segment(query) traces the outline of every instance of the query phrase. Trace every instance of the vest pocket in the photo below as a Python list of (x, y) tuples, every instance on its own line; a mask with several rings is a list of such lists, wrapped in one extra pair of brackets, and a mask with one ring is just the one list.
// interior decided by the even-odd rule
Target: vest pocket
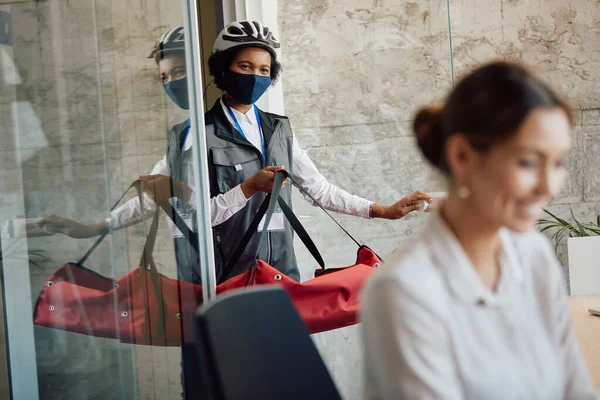
[(260, 158), (256, 153), (236, 148), (228, 148), (224, 149), (212, 149), (214, 167), (218, 189), (220, 193), (224, 193), (232, 189), (254, 175), (261, 167)]

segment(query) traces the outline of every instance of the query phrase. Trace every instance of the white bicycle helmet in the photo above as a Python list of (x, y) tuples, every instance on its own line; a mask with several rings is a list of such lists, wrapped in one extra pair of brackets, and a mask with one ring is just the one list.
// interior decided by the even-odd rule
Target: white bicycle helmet
[(280, 48), (280, 43), (269, 29), (269, 28), (256, 21), (235, 21), (226, 26), (219, 34), (213, 46), (213, 54), (220, 51), (224, 51), (236, 48), (249, 47), (260, 47), (270, 52), (274, 60), (277, 58), (275, 49)]
[(185, 52), (185, 39), (184, 28), (181, 26), (176, 26), (161, 35), (154, 46), (151, 53), (148, 58), (155, 58), (159, 54), (163, 55), (165, 54), (177, 52)]

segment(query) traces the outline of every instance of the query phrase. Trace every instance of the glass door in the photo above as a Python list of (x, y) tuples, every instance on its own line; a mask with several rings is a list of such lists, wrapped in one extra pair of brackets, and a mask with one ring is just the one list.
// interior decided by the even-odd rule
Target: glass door
[[(176, 312), (172, 305), (193, 311), (211, 292), (202, 289), (211, 275), (212, 239), (206, 217), (208, 211), (201, 156), (204, 137), (202, 73), (196, 1), (136, 0), (80, 0), (0, 1), (0, 195), (2, 315), (0, 334), (0, 398), (20, 400), (49, 399), (182, 399), (182, 345), (175, 343), (180, 330), (189, 342), (193, 339), (185, 311)], [(152, 223), (160, 198), (187, 224), (189, 237), (161, 212), (155, 231)], [(118, 199), (142, 176), (145, 184), (135, 184), (115, 209)], [(154, 230), (156, 237), (154, 249), (147, 243)], [(190, 283), (184, 289), (175, 285), (176, 279)], [(175, 291), (158, 299), (158, 292), (166, 293), (170, 286)], [(145, 194), (135, 194), (138, 186)]]

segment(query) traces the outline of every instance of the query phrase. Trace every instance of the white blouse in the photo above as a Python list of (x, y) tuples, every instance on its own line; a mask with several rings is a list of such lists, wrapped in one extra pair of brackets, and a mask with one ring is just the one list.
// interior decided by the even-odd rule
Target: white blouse
[(376, 272), (365, 287), (361, 316), (364, 345), (366, 399), (488, 399), (509, 400), (596, 399), (597, 395), (573, 333), (562, 271), (548, 240), (538, 232), (516, 234), (504, 229), (501, 233), (501, 276), (495, 293), (484, 286), (460, 244), (439, 215), (434, 214), (421, 233), (394, 253), (385, 266)]

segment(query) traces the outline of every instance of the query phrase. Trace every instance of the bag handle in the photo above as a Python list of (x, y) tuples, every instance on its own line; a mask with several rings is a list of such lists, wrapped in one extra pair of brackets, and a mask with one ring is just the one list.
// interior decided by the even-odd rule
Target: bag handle
[(322, 210), (326, 212), (355, 243), (360, 247), (361, 245), (323, 208), (317, 200), (302, 188), (292, 179), (290, 174), (287, 171), (283, 170), (276, 173), (268, 209), (266, 213), (264, 228), (261, 232), (261, 238), (260, 238), (255, 259), (258, 260), (258, 253), (264, 240), (265, 235), (263, 234), (267, 229), (275, 209), (275, 203), (274, 198), (277, 198), (281, 209), (288, 220), (305, 245), (318, 262), (322, 269), (325, 269), (323, 260), (316, 246), (296, 216), (291, 209), (280, 196), (281, 187), (285, 176), (288, 179), (304, 194), (308, 195)]
[[(191, 231), (183, 219), (179, 215), (171, 204), (166, 199), (157, 204), (164, 210), (167, 215), (186, 238), (194, 249), (198, 252), (198, 237), (197, 233)], [(114, 203), (110, 209), (110, 211), (114, 211), (119, 205), (123, 199), (132, 188), (136, 189), (140, 203), (142, 218), (144, 221), (143, 196), (143, 181), (139, 180), (136, 180), (126, 189), (121, 197)], [(78, 264), (84, 264), (96, 249), (108, 235), (107, 232), (100, 237), (77, 263)]]
[(273, 188), (269, 200), (268, 207), (265, 218), (263, 229), (260, 233), (259, 243), (258, 244), (255, 255), (255, 259), (254, 266), (258, 260), (258, 256), (263, 244), (268, 234), (268, 228), (277, 204), (277, 199), (280, 195), (281, 187), (283, 183), (283, 175), (276, 173), (274, 179)]
[[(142, 214), (142, 218), (144, 217), (143, 202), (143, 181), (139, 180), (136, 180), (127, 188), (121, 196), (112, 206), (109, 211), (111, 212), (116, 209), (127, 194), (132, 188), (136, 189), (140, 203), (141, 210)], [(84, 264), (96, 249), (103, 241), (108, 235), (108, 233), (105, 233), (99, 238), (77, 263), (79, 265)]]
[[(166, 200), (159, 202), (150, 228), (139, 265), (140, 268), (150, 270), (150, 277), (159, 308), (158, 318), (158, 323), (155, 329), (155, 336), (157, 344), (166, 343), (166, 323), (167, 313), (160, 281), (160, 276), (153, 257), (153, 252), (157, 236), (161, 208), (167, 214), (190, 243), (195, 250), (198, 251), (198, 239), (197, 234), (192, 232), (170, 203)], [(146, 315), (151, 315), (151, 311), (149, 307), (148, 294), (146, 290), (143, 291)], [(152, 332), (152, 328), (150, 319), (146, 318), (145, 323), (147, 332)], [(147, 288), (146, 278), (146, 274), (141, 273), (142, 288)], [(144, 214), (142, 212), (142, 218), (145, 226)], [(143, 207), (143, 201), (141, 198), (140, 203)]]
[[(281, 185), (274, 182), (272, 195), (271, 193), (264, 200), (250, 226), (241, 240), (224, 270), (220, 282), (222, 282), (228, 278), (233, 268), (238, 261), (257, 229), (261, 220), (270, 207), (271, 198), (277, 193), (279, 205), (291, 226), (319, 264), (323, 270), (325, 268), (323, 260), (316, 246), (308, 234), (291, 209), (279, 195)], [(290, 180), (295, 187), (304, 195), (311, 199), (315, 205), (322, 209), (359, 248), (363, 246), (325, 209), (319, 201), (295, 181), (288, 171), (283, 170), (276, 172), (275, 181), (278, 175), (282, 176), (279, 182), (283, 182), (283, 176)], [(265, 220), (265, 231), (267, 226), (267, 220)], [(271, 214), (274, 210), (274, 205), (271, 211)]]
[[(272, 193), (269, 202), (269, 206), (265, 218), (264, 228), (260, 233), (260, 237), (255, 256), (254, 264), (251, 268), (251, 273), (246, 282), (246, 286), (251, 282), (253, 285), (256, 274), (258, 259), (258, 255), (267, 236), (265, 233), (268, 229), (269, 224), (276, 206), (276, 199), (281, 199), (280, 194), (281, 189), (285, 176), (290, 177), (288, 172), (283, 173), (280, 171), (275, 174)], [(293, 217), (297, 226), (302, 227), (303, 234), (305, 234), (308, 240), (312, 245), (322, 263), (322, 258), (311, 239), (289, 207), (282, 201), (287, 209)], [(320, 266), (324, 271), (324, 262)], [(312, 255), (316, 258), (315, 254)], [(293, 184), (293, 180), (290, 179)]]
[(163, 200), (157, 204), (164, 210), (166, 214), (171, 220), (187, 240), (194, 250), (199, 253), (198, 240), (198, 233), (190, 230), (188, 226), (168, 200)]
[[(157, 302), (159, 308), (158, 313), (158, 323), (155, 330), (156, 334), (155, 337), (158, 345), (166, 342), (166, 325), (165, 321), (167, 317), (165, 304), (160, 282), (160, 276), (152, 254), (154, 249), (155, 244), (158, 231), (158, 225), (160, 218), (160, 210), (162, 209), (157, 207), (154, 216), (141, 257), (139, 268), (150, 271), (150, 278)], [(146, 316), (151, 315), (150, 305), (148, 298), (146, 274), (142, 272), (141, 277), (145, 309)], [(150, 319), (146, 317), (145, 321), (146, 331), (150, 334), (149, 337), (153, 337), (150, 333), (153, 331)], [(142, 207), (142, 216), (145, 227), (145, 218)], [(141, 204), (143, 208), (143, 203), (139, 203)]]
[[(269, 204), (271, 197), (275, 196), (284, 215), (298, 236), (322, 269), (326, 268), (322, 257), (314, 242), (297, 217), (289, 206), (280, 196), (281, 184), (277, 185), (274, 183), (274, 188), (271, 194), (267, 195), (241, 241), (236, 248), (229, 262), (223, 271), (221, 282), (227, 278), (255, 233), (263, 217), (269, 208)], [(187, 225), (168, 201), (162, 201), (159, 204), (198, 253), (198, 237), (196, 232), (191, 232)], [(311, 201), (327, 214), (334, 222), (359, 248), (364, 246), (353, 237), (323, 206), (319, 201), (294, 180), (289, 172), (285, 170), (281, 170), (276, 173), (284, 176), (304, 195), (311, 199)], [(267, 221), (265, 221), (265, 226), (262, 230), (267, 230)], [(271, 214), (276, 210), (273, 207)]]
[[(259, 227), (260, 222), (267, 212), (271, 213), (265, 221), (263, 231), (267, 229), (270, 220), (275, 209), (275, 205), (270, 206), (270, 202), (272, 198), (276, 198), (284, 215), (298, 236), (322, 269), (325, 269), (325, 264), (321, 255), (315, 244), (305, 229), (291, 209), (280, 196), (281, 186), (284, 178), (281, 175), (279, 179), (281, 183), (277, 184), (278, 177), (276, 175), (272, 193), (267, 195), (241, 240), (228, 263), (224, 269), (219, 283), (225, 281), (230, 275), (235, 265), (239, 260), (243, 252)], [(258, 247), (260, 250), (260, 242)]]
[(362, 247), (363, 245), (354, 238), (324, 207), (320, 202), (316, 200), (313, 196), (294, 180), (289, 172), (285, 170), (281, 170), (281, 171), (276, 172), (284, 175), (287, 179), (291, 181), (294, 186), (304, 195), (310, 198), (313, 203), (315, 204), (328, 215), (343, 232), (353, 241), (354, 241), (357, 246)]
[[(161, 201), (154, 214), (154, 218), (146, 236), (146, 240), (139, 264), (139, 267), (144, 270), (149, 270), (152, 287), (156, 296), (159, 309), (159, 317), (157, 325), (155, 329), (156, 335), (154, 335), (159, 345), (166, 340), (166, 312), (163, 294), (161, 288), (159, 273), (152, 255), (155, 246), (158, 230), (158, 226), (160, 209), (162, 208), (188, 240), (194, 249), (198, 251), (197, 235), (191, 232), (183, 220), (168, 201)], [(137, 179), (125, 190), (123, 194), (112, 206), (110, 211), (116, 209), (123, 199), (132, 188), (136, 189), (140, 203), (142, 219), (145, 228), (145, 220), (143, 186), (143, 181)], [(108, 234), (108, 233), (102, 235), (77, 263), (77, 265), (83, 265), (100, 244), (101, 244)], [(146, 274), (142, 272), (141, 277), (146, 315), (151, 315), (149, 307)], [(148, 334), (153, 331), (149, 318), (146, 318), (145, 325), (145, 329)], [(149, 335), (150, 338), (154, 337)]]
[[(159, 274), (152, 254), (157, 236), (160, 210), (164, 210), (167, 215), (173, 222), (188, 241), (195, 251), (199, 253), (198, 240), (198, 234), (190, 230), (188, 226), (168, 200), (159, 201), (149, 232), (140, 263), (140, 268), (146, 268), (150, 270), (150, 275), (159, 307), (159, 319), (155, 331), (158, 344), (166, 343), (166, 326), (167, 312), (162, 292)], [(144, 289), (144, 299), (146, 306), (146, 314), (150, 315), (149, 303), (147, 299), (147, 293)], [(147, 332), (151, 332), (150, 320), (146, 319)], [(145, 289), (146, 283), (145, 274), (142, 274), (142, 284)]]
[[(170, 203), (166, 200), (158, 203), (151, 226), (146, 236), (146, 242), (143, 249), (139, 265), (141, 269), (150, 271), (150, 276), (153, 289), (156, 295), (159, 308), (159, 319), (155, 331), (158, 344), (163, 343), (166, 339), (166, 327), (165, 320), (167, 316), (160, 281), (160, 276), (152, 254), (155, 246), (158, 230), (158, 226), (160, 209), (163, 209), (168, 216), (187, 239), (193, 248), (198, 252), (198, 238), (197, 233), (192, 232)], [(110, 211), (115, 210), (130, 190), (135, 187), (139, 199), (143, 224), (146, 226), (145, 221), (143, 186), (143, 181), (137, 179), (125, 190), (123, 194), (111, 207)], [(77, 263), (77, 265), (83, 265), (106, 237), (108, 233), (101, 236)], [(149, 307), (147, 288), (146, 274), (142, 273), (141, 276), (145, 309), (146, 315), (151, 315)], [(152, 332), (152, 326), (150, 326), (150, 320), (147, 318), (145, 322), (145, 328), (148, 333)]]

